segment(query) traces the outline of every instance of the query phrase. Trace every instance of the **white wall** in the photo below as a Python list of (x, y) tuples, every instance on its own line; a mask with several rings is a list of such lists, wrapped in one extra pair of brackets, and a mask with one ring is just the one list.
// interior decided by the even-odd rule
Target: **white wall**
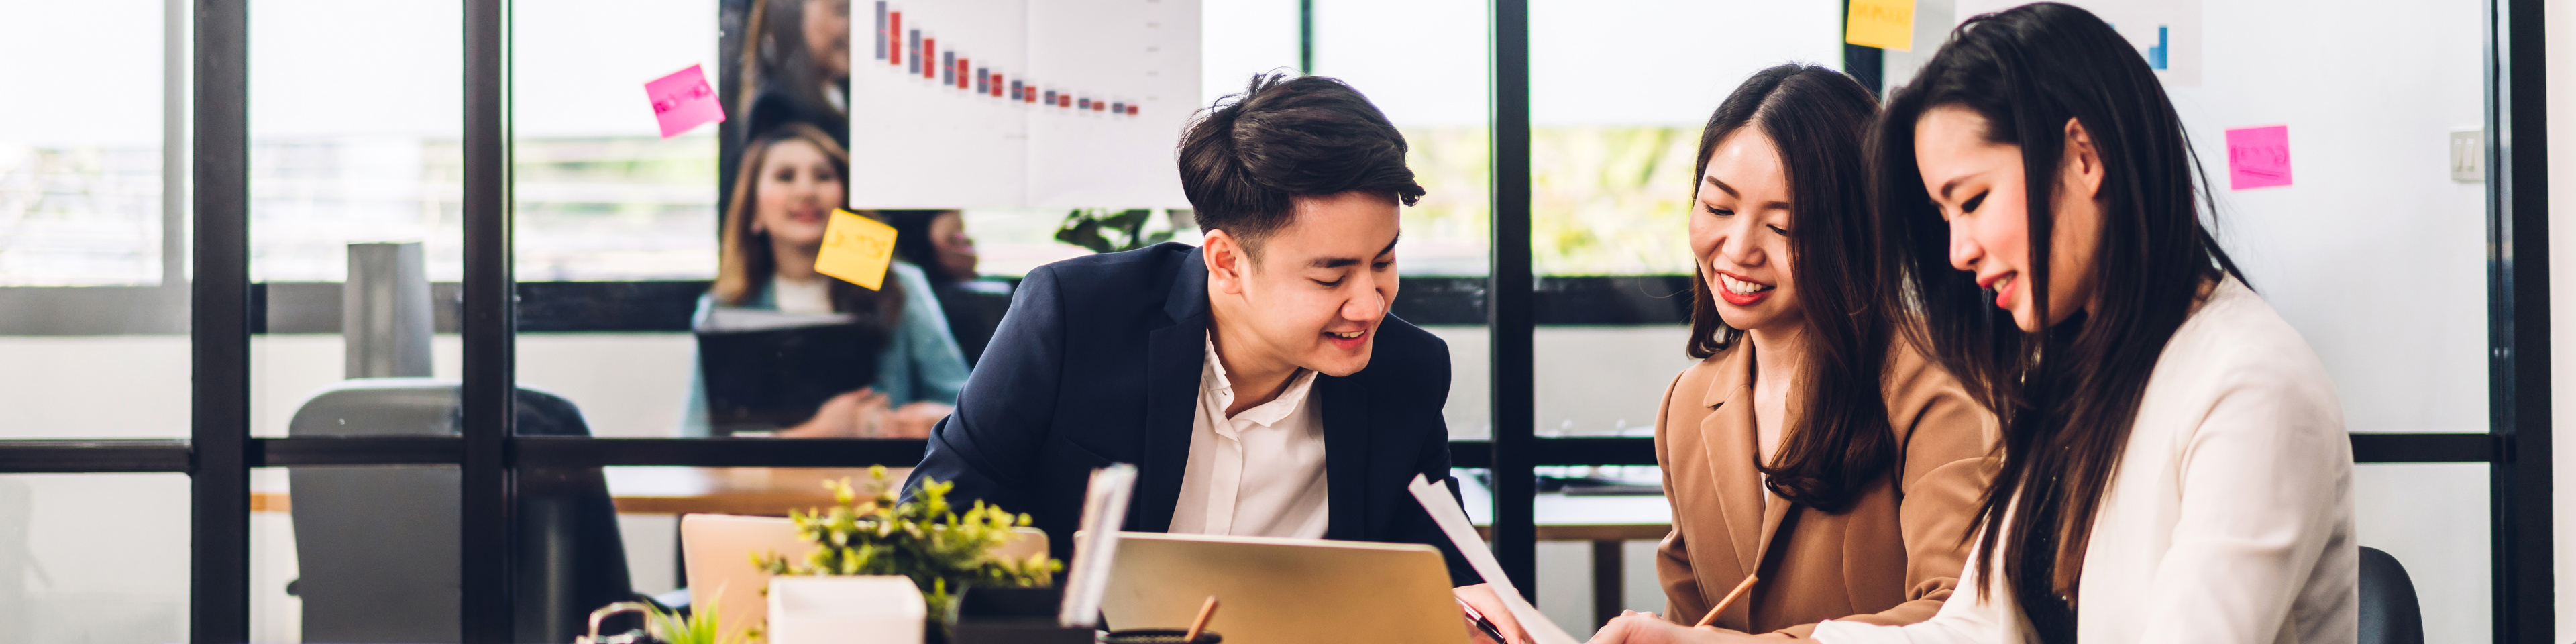
[(188, 478), (179, 474), (0, 475), (0, 572), (18, 573), (0, 580), (0, 625), (0, 644), (49, 644), (57, 642), (93, 642), (103, 644), (147, 644), (185, 639), (190, 577)]

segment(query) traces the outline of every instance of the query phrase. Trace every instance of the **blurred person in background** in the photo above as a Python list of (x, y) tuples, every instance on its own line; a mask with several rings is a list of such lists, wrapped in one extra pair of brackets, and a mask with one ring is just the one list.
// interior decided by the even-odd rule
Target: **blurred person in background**
[[(771, 310), (786, 313), (849, 314), (884, 336), (875, 381), (868, 387), (831, 398), (809, 420), (777, 432), (783, 437), (928, 437), (931, 427), (950, 412), (969, 372), (923, 269), (907, 261), (892, 261), (881, 290), (871, 290), (814, 271), (829, 216), (845, 199), (846, 152), (830, 136), (808, 124), (788, 124), (755, 139), (746, 147), (741, 175), (725, 212), (718, 274), (709, 294), (699, 301), (697, 318), (702, 321), (717, 307)], [(683, 418), (683, 435), (711, 435), (704, 374), (694, 371), (690, 406)]]
[(741, 39), (738, 64), (737, 111), (748, 115), (744, 131), (749, 140), (792, 122), (812, 125), (846, 148), (851, 36), (850, 0), (749, 0), (746, 37)]
[(977, 363), (1009, 305), (1012, 288), (1010, 282), (980, 279), (977, 270), (979, 256), (973, 239), (967, 234), (962, 211), (955, 210), (879, 210), (879, 217), (897, 230), (896, 256), (920, 267), (929, 280), (947, 318), (949, 328), (970, 365)]

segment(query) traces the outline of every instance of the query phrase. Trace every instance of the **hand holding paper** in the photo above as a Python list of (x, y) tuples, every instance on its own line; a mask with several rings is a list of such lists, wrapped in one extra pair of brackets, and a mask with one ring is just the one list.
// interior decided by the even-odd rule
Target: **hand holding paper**
[(1578, 644), (1576, 640), (1552, 622), (1527, 601), (1500, 567), (1498, 562), (1475, 532), (1471, 523), (1450, 492), (1445, 482), (1433, 483), (1418, 474), (1408, 488), (1475, 571), (1482, 576), (1509, 609), (1512, 616), (1536, 644)]

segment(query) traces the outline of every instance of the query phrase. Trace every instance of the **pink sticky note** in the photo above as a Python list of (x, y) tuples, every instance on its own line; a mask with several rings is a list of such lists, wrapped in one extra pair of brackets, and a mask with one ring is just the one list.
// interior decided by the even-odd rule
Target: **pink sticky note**
[(2226, 138), (2231, 190), (2241, 190), (2292, 185), (2292, 177), (2287, 125), (2226, 129)]
[(700, 66), (693, 65), (675, 73), (647, 83), (645, 87), (660, 127), (662, 138), (669, 138), (686, 132), (700, 125), (725, 121), (725, 116), (716, 92), (706, 81)]

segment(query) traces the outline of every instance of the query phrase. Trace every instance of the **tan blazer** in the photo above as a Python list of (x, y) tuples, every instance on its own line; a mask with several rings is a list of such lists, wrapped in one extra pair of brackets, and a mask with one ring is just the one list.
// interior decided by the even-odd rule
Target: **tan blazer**
[(1673, 512), (1673, 532), (1658, 546), (1657, 573), (1669, 599), (1668, 620), (1693, 624), (1756, 568), (1789, 512), (1799, 512), (1772, 572), (1712, 624), (1751, 633), (1781, 631), (1803, 638), (1826, 618), (1896, 625), (1929, 619), (1952, 593), (1964, 564), (1977, 503), (1992, 473), (1996, 424), (1950, 375), (1901, 342), (1892, 352), (1883, 387), (1900, 450), (1895, 479), (1875, 482), (1842, 514), (1828, 514), (1792, 504), (1765, 490), (1756, 469), (1756, 429), (1751, 400), (1752, 342), (1747, 338), (1687, 369), (1670, 385), (1656, 423), (1656, 448)]

